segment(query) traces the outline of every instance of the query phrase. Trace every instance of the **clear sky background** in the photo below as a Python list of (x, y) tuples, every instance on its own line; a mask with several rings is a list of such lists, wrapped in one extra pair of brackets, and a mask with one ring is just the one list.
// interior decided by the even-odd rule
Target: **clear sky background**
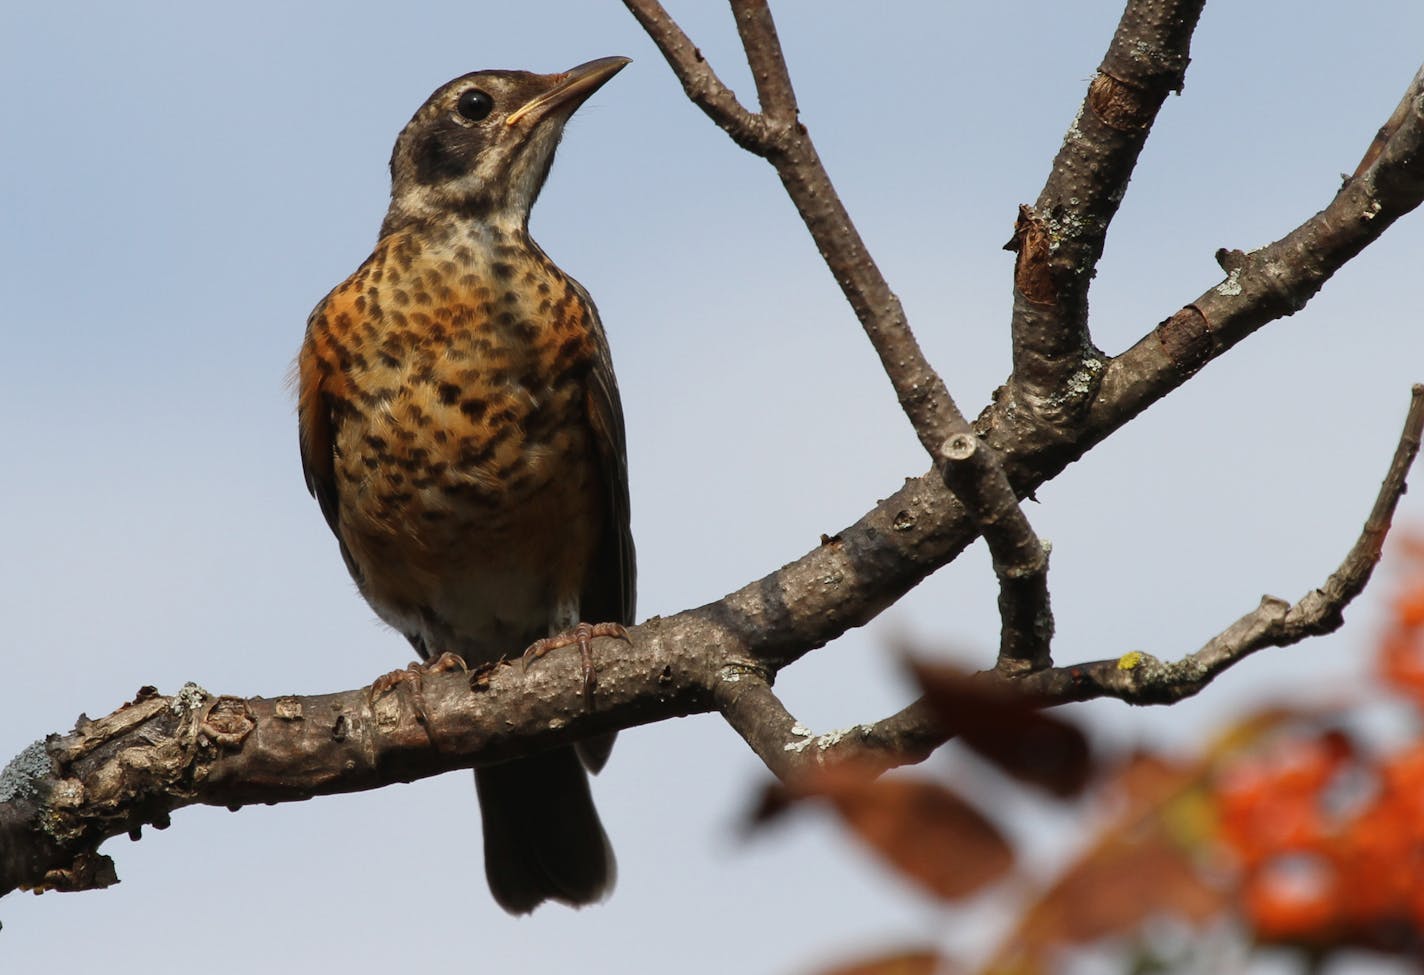
[[(9, 3), (0, 8), (0, 283), (4, 289), (0, 601), (6, 628), (0, 754), (113, 708), (146, 683), (171, 693), (188, 679), (227, 694), (316, 693), (360, 686), (411, 656), (355, 595), (326, 526), (302, 484), (286, 375), (310, 307), (368, 255), (388, 197), (386, 163), (396, 132), (436, 85), (478, 67), (556, 70), (612, 53), (636, 60), (575, 116), (532, 224), (536, 239), (595, 296), (610, 334), (627, 416), (642, 615), (667, 614), (710, 600), (797, 557), (928, 466), (866, 342), (767, 165), (743, 153), (686, 101), (661, 58), (619, 2)], [(576, 913), (553, 907), (516, 922), (487, 897), (469, 774), (278, 808), (182, 810), (169, 831), (108, 845), (124, 882), (104, 893), (11, 897), (0, 904), (0, 968), (147, 972), (196, 963), (213, 975), (324, 965), (349, 972), (426, 971), (785, 973), (880, 945), (972, 935), (908, 891), (818, 817), (744, 842), (736, 827), (765, 771), (720, 719), (707, 715), (625, 733), (595, 791), (620, 861), (619, 889), (605, 906)], [(1052, 544), (1058, 660), (1188, 652), (1270, 592), (1294, 599), (1322, 581), (1352, 543), (1384, 472), (1413, 383), (1424, 379), (1419, 291), (1424, 215), (1412, 215), (1335, 278), (1304, 312), (1266, 328), (1044, 488), (1030, 517)], [(1116, 1), (781, 3), (775, 8), (806, 120), (852, 214), (961, 405), (975, 413), (1008, 372), (1012, 256), (1004, 251), (1018, 204), (1034, 200), (1121, 11)], [(1270, 242), (1327, 203), (1424, 57), (1424, 6), (1410, 0), (1339, 5), (1256, 0), (1207, 5), (1184, 95), (1167, 102), (1115, 225), (1093, 291), (1094, 337), (1114, 354), (1221, 278), (1212, 252)], [(821, 731), (883, 716), (909, 700), (889, 646), (903, 636), (978, 667), (990, 663), (997, 629), (993, 578), (980, 545), (875, 621), (787, 670), (777, 687), (801, 721)], [(1156, 712), (1107, 703), (1075, 708), (1109, 748), (1148, 742), (1189, 747), (1228, 715), (1260, 700), (1338, 694), (1356, 684), (1386, 589), (1376, 587), (1337, 636), (1249, 660), (1190, 703)], [(685, 1), (671, 6), (726, 81), (752, 100), (725, 6)], [(1072, 836), (1063, 820), (1028, 814), (1030, 846), (1060, 858)], [(1403, 522), (1424, 523), (1424, 490), (1403, 503)], [(974, 786), (996, 808), (1003, 790)]]

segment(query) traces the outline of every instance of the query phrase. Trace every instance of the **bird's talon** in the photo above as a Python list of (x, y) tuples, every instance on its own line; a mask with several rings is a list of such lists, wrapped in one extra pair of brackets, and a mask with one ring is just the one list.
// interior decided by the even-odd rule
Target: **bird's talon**
[(527, 672), (529, 663), (542, 657), (554, 650), (570, 646), (578, 646), (584, 673), (584, 689), (590, 698), (598, 682), (592, 654), (592, 641), (597, 638), (606, 637), (632, 642), (627, 630), (622, 624), (612, 622), (596, 623), (580, 622), (570, 630), (537, 640), (524, 651), (521, 658), (523, 670)]
[(428, 673), (445, 673), (457, 671), (468, 673), (469, 669), (465, 659), (454, 653), (447, 651), (423, 666)]
[(420, 681), (419, 663), (415, 662), (402, 669), (395, 670), (383, 675), (372, 682), (369, 694), (372, 699), (381, 697), (393, 690), (399, 685), (408, 681)]

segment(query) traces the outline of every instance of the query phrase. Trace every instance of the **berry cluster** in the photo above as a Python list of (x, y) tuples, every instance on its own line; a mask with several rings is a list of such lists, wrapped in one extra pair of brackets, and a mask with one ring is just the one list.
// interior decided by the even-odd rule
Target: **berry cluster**
[[(1315, 728), (1308, 734), (1283, 734), (1262, 749), (1227, 762), (1213, 782), (1221, 837), (1242, 871), (1238, 891), (1242, 914), (1261, 940), (1327, 946), (1357, 945), (1397, 950), (1417, 948), (1424, 925), (1424, 730), (1411, 742), (1387, 754), (1376, 754), (1340, 730)], [(1379, 647), (1379, 664), (1385, 683), (1416, 710), (1414, 717), (1424, 729), (1424, 541), (1406, 546), (1407, 581)]]

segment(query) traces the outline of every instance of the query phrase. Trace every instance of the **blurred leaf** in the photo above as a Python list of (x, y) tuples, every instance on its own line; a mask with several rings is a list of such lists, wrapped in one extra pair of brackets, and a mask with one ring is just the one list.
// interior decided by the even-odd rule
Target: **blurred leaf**
[(1202, 880), (1191, 858), (1159, 829), (1147, 829), (1143, 834), (1114, 837), (1062, 878), (1040, 905), (1029, 928), (1034, 940), (1058, 940), (1079, 943), (1132, 930), (1153, 915), (1172, 914), (1195, 922), (1211, 918), (1224, 906), (1221, 894)]
[(1094, 845), (1028, 908), (989, 972), (1034, 971), (1046, 954), (1063, 945), (1086, 943), (1106, 936), (1129, 934), (1154, 915), (1170, 915), (1196, 923), (1216, 917), (1229, 906), (1227, 893), (1206, 881), (1196, 862), (1197, 851), (1213, 836), (1209, 823), (1210, 805), (1201, 801), (1204, 764), (1177, 765), (1149, 754), (1135, 756), (1116, 774), (1110, 788), (1122, 806)]
[(910, 660), (909, 667), (944, 726), (969, 747), (1013, 777), (1039, 787), (1062, 799), (1080, 794), (1092, 774), (1093, 764), (1087, 739), (1074, 725), (1043, 712), (1031, 697), (992, 688), (954, 668)]
[(1119, 764), (1104, 783), (1104, 792), (1122, 804), (1118, 819), (1125, 820), (1152, 813), (1157, 808), (1200, 782), (1204, 769), (1200, 763), (1183, 763), (1146, 751), (1138, 751)]
[(1310, 704), (1273, 704), (1265, 705), (1237, 720), (1226, 725), (1208, 738), (1202, 756), (1205, 761), (1218, 763), (1232, 759), (1241, 752), (1257, 748), (1274, 737), (1283, 734), (1296, 734), (1299, 728), (1318, 726), (1326, 722), (1338, 720), (1340, 708), (1317, 702)]
[(934, 951), (925, 949), (905, 951), (869, 959), (864, 959), (821, 971), (818, 975), (950, 975), (960, 969)]
[(1013, 851), (997, 827), (959, 795), (937, 783), (902, 775), (876, 777), (875, 771), (850, 763), (840, 763), (809, 772), (790, 786), (773, 785), (766, 791), (752, 820), (765, 823), (799, 800), (816, 799), (828, 803), (855, 834), (903, 874), (942, 899), (957, 899), (971, 894), (1004, 875), (1013, 864)]

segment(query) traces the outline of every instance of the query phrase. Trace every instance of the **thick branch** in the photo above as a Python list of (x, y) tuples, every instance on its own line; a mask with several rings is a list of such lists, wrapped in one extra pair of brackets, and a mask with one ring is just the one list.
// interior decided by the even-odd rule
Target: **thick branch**
[(77, 871), (90, 868), (93, 851), (108, 837), (135, 832), (146, 823), (165, 827), (173, 810), (196, 804), (229, 806), (290, 801), (380, 787), (469, 766), (493, 763), (608, 730), (712, 709), (720, 654), (712, 642), (684, 643), (655, 619), (632, 630), (632, 643), (596, 642), (599, 682), (593, 707), (586, 700), (582, 666), (576, 653), (553, 653), (528, 669), (504, 665), (470, 674), (409, 670), (391, 675), (366, 688), (318, 696), (245, 699), (212, 695), (192, 684), (170, 698), (145, 688), (136, 700), (97, 722), (83, 719), (72, 733), (31, 746), (0, 778), (0, 894), (20, 886), (83, 887)]
[(1088, 292), (1106, 237), (1147, 136), (1168, 93), (1181, 90), (1189, 58), (1189, 44), (1205, 0), (1129, 0), (1107, 52), (1070, 127), (1035, 206), (1021, 210), (1012, 246), (1017, 250), (1012, 333), (1014, 362), (1011, 392), (1021, 405), (1055, 427), (1070, 428), (1093, 398), (1100, 357), (1092, 345), (1088, 322)]
[(1263, 648), (1288, 646), (1314, 636), (1336, 631), (1344, 622), (1343, 611), (1364, 588), (1380, 558), (1382, 547), (1398, 502), (1406, 490), (1406, 476), (1419, 450), (1424, 423), (1424, 385), (1416, 385), (1397, 447), (1364, 529), (1342, 563), (1320, 588), (1311, 591), (1293, 605), (1271, 596), (1264, 596), (1259, 606), (1216, 636), (1197, 651), (1176, 662), (1164, 662), (1143, 653), (1130, 653), (1120, 658), (1041, 671), (1015, 683), (1020, 689), (1053, 703), (1111, 697), (1138, 704), (1172, 703), (1193, 695), (1234, 664)]

